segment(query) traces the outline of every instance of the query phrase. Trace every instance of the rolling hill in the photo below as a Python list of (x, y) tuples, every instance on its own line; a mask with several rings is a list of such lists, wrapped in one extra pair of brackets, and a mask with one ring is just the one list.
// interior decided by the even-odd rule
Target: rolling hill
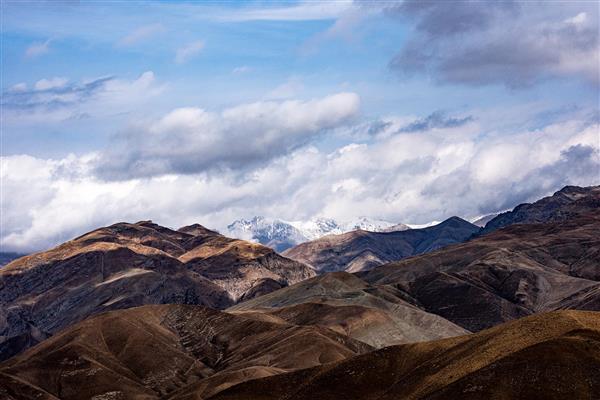
[[(477, 399), (518, 400), (541, 399), (553, 400), (576, 399), (592, 399), (600, 397), (600, 312), (561, 311), (532, 316), (495, 327), (475, 334), (430, 342), (393, 346), (337, 362), (298, 371), (250, 381), (233, 386), (208, 399), (215, 400), (306, 400), (319, 399), (323, 400), (346, 399), (350, 400), (447, 399)], [(192, 399), (195, 397), (180, 397), (177, 399)]]
[(252, 379), (337, 361), (372, 350), (369, 346), (324, 328), (314, 327), (301, 327), (283, 323), (263, 321), (230, 314), (199, 306), (173, 305), (154, 305), (115, 311), (92, 317), (65, 330), (24, 353), (0, 364), (0, 398), (5, 399), (36, 399), (40, 398), (68, 400), (75, 399), (163, 399), (182, 391), (192, 391), (197, 395), (208, 396), (237, 383)]

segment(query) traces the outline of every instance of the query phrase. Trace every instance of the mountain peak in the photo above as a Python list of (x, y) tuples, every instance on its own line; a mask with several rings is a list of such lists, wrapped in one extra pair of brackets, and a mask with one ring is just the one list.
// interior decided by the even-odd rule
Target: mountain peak
[(288, 221), (260, 216), (256, 216), (250, 219), (240, 219), (227, 226), (228, 235), (242, 239), (255, 241), (273, 248), (280, 252), (304, 242), (317, 239), (327, 235), (344, 233), (356, 230), (362, 230), (371, 232), (396, 231), (408, 229), (408, 225), (396, 224), (383, 220), (364, 216), (360, 216), (348, 221), (339, 222), (331, 218), (320, 216), (304, 221)]

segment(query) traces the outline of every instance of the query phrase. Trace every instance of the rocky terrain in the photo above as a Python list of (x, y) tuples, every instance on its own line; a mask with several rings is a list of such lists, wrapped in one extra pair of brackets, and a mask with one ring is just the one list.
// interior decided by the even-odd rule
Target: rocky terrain
[(220, 309), (230, 306), (242, 298), (246, 299), (314, 276), (314, 271), (305, 265), (281, 256), (263, 245), (228, 238), (196, 224), (176, 231), (148, 222), (140, 222), (135, 224), (121, 223), (98, 229), (48, 251), (27, 256), (14, 261), (0, 270), (0, 359), (5, 359), (34, 344), (54, 333), (95, 313), (150, 304), (176, 303), (181, 304), (198, 304)]
[(471, 331), (477, 331), (517, 318), (535, 313), (566, 308), (592, 310), (600, 310), (600, 212), (600, 208), (564, 221), (539, 224), (516, 224), (461, 244), (450, 246), (435, 252), (386, 265), (359, 275), (371, 285), (390, 285), (402, 292), (407, 300), (422, 309), (441, 316)]
[(462, 242), (469, 238), (481, 228), (457, 217), (452, 217), (441, 223), (427, 228), (387, 232), (374, 232), (358, 230), (339, 235), (329, 235), (313, 241), (304, 243), (283, 252), (285, 256), (310, 265), (317, 271), (321, 273), (336, 271), (358, 272), (371, 269), (386, 263), (403, 259), (407, 257), (432, 251), (450, 244)]
[(344, 360), (303, 370), (250, 381), (231, 387), (210, 398), (212, 400), (236, 400), (249, 399), (272, 400), (325, 400), (344, 399), (355, 400), (440, 399), (477, 399), (520, 400), (537, 399), (557, 400), (572, 399), (594, 399), (600, 397), (600, 313), (577, 311), (561, 311), (533, 316), (508, 323), (471, 335), (437, 341), (394, 346)]
[(314, 325), (323, 326), (378, 348), (396, 344), (431, 340), (466, 334), (468, 331), (441, 317), (424, 311), (402, 299), (402, 293), (390, 286), (372, 286), (352, 274), (344, 272), (336, 272), (322, 275), (236, 305), (228, 309), (229, 312), (244, 315), (266, 315), (276, 317), (297, 325)]
[(327, 329), (313, 326), (295, 326), (290, 324), (260, 320), (225, 313), (199, 306), (171, 305), (154, 305), (109, 312), (86, 320), (67, 329), (21, 355), (14, 357), (0, 366), (0, 398), (5, 399), (158, 399), (172, 396), (183, 398), (188, 391), (201, 398), (212, 395), (228, 387), (247, 380), (338, 361), (369, 351), (372, 347)]
[(485, 234), (505, 226), (521, 223), (540, 223), (565, 220), (575, 215), (581, 214), (595, 209), (600, 208), (600, 186), (590, 187), (586, 188), (574, 186), (567, 186), (552, 195), (539, 200), (533, 203), (526, 203), (519, 205), (512, 210), (498, 215), (485, 224), (484, 228), (479, 234)]

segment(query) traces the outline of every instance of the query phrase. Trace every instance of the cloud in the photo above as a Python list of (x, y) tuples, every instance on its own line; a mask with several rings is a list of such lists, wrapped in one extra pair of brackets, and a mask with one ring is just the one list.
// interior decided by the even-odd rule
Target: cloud
[(51, 39), (49, 39), (44, 42), (39, 42), (31, 44), (25, 51), (25, 56), (28, 58), (35, 58), (39, 56), (43, 55), (49, 52), (50, 48)]
[(227, 14), (219, 18), (226, 21), (236, 21), (240, 22), (249, 21), (300, 21), (323, 20), (335, 19), (344, 13), (356, 7), (352, 0), (340, 0), (333, 2), (300, 1), (296, 4), (282, 7), (241, 8), (234, 10), (229, 10)]
[(117, 44), (120, 46), (130, 46), (138, 43), (148, 39), (158, 34), (163, 33), (166, 31), (165, 27), (159, 23), (154, 23), (156, 24), (145, 25), (138, 28), (133, 31), (119, 40)]
[(299, 77), (291, 77), (270, 91), (266, 97), (269, 99), (287, 99), (299, 96), (304, 89), (304, 85), (302, 81)]
[(67, 83), (69, 79), (62, 77), (57, 77), (49, 79), (41, 79), (35, 83), (34, 88), (37, 91), (43, 91), (51, 89), (56, 89), (64, 87)]
[(197, 55), (203, 50), (205, 45), (204, 41), (200, 40), (199, 41), (195, 41), (188, 44), (176, 50), (175, 62), (179, 64), (185, 63), (191, 58)]
[(244, 65), (242, 66), (236, 67), (232, 70), (232, 74), (236, 74), (236, 75), (240, 74), (244, 74), (251, 71), (253, 69), (248, 66)]
[[(160, 144), (153, 135), (159, 133), (169, 143), (185, 143), (173, 153), (160, 147), (140, 147), (142, 157), (132, 158), (145, 172), (144, 159), (154, 163), (157, 159), (189, 160), (192, 169), (180, 166), (184, 172), (141, 177), (137, 174), (119, 181), (103, 180), (97, 174), (97, 162), (105, 156), (101, 153), (67, 157), (61, 160), (46, 160), (23, 155), (2, 157), (0, 171), (3, 184), (0, 245), (7, 251), (28, 251), (46, 248), (97, 227), (124, 220), (133, 221), (152, 218), (157, 223), (173, 227), (198, 222), (221, 230), (235, 219), (260, 215), (298, 221), (320, 215), (347, 220), (359, 215), (371, 215), (395, 222), (424, 223), (454, 215), (472, 217), (504, 209), (545, 196), (567, 184), (584, 185), (600, 184), (600, 146), (598, 142), (598, 121), (574, 118), (538, 129), (499, 134), (481, 129), (478, 118), (463, 127), (441, 127), (413, 133), (398, 132), (408, 118), (398, 117), (381, 120), (380, 133), (367, 142), (357, 142), (329, 151), (320, 150), (311, 144), (280, 152), (263, 162), (247, 165), (243, 173), (227, 168), (214, 175), (192, 168), (204, 162), (236, 163), (241, 147), (247, 146), (249, 157), (257, 157), (257, 146), (242, 135), (222, 130), (222, 121), (230, 127), (238, 126), (234, 121), (245, 121), (251, 129), (261, 133), (255, 141), (268, 147), (287, 150), (289, 142), (267, 133), (269, 126), (281, 128), (284, 120), (292, 126), (306, 128), (332, 124), (348, 111), (338, 105), (335, 112), (321, 99), (308, 107), (307, 102), (287, 105), (283, 103), (246, 105), (214, 114), (195, 110), (176, 111), (154, 122), (147, 133), (135, 139)], [(180, 135), (192, 125), (204, 133), (215, 128), (209, 139), (225, 134), (233, 160), (217, 146), (197, 147), (199, 137)], [(273, 115), (276, 122), (258, 124), (256, 114), (266, 119)], [(306, 117), (322, 113), (307, 124)], [(368, 124), (359, 124), (360, 129), (368, 129)], [(211, 119), (218, 124), (206, 124)]]
[(141, 102), (162, 92), (164, 86), (156, 85), (154, 73), (148, 70), (132, 81), (119, 79), (113, 76), (101, 77), (89, 81), (77, 82), (71, 82), (67, 78), (57, 77), (38, 80), (30, 90), (25, 82), (2, 93), (2, 106), (5, 112), (4, 118), (7, 124), (15, 124), (46, 123), (67, 120), (83, 115), (96, 115), (100, 113), (123, 112), (129, 104)]
[[(409, 0), (386, 8), (387, 14), (413, 24), (413, 32), (398, 54), (390, 62), (391, 68), (403, 74), (427, 73), (440, 83), (455, 83), (475, 86), (493, 84), (501, 84), (511, 88), (519, 88), (529, 86), (547, 78), (574, 77), (597, 86), (600, 82), (599, 59), (600, 36), (598, 32), (598, 14), (595, 6), (584, 2), (539, 5), (535, 3), (513, 2), (434, 2)], [(565, 13), (572, 13), (572, 17), (564, 19)]]
[(422, 119), (417, 120), (401, 128), (399, 132), (416, 132), (434, 129), (437, 128), (453, 128), (462, 126), (473, 121), (473, 117), (469, 116), (460, 118), (450, 117), (446, 117), (444, 113), (440, 111), (437, 111)]
[(156, 121), (134, 125), (117, 137), (110, 150), (104, 153), (98, 166), (98, 173), (107, 179), (126, 179), (132, 177), (145, 177), (172, 173), (189, 174), (218, 169), (246, 170), (250, 166), (255, 166), (287, 153), (305, 144), (324, 131), (346, 124), (359, 112), (359, 97), (353, 93), (340, 93), (335, 95), (308, 101), (257, 102), (238, 106), (216, 113), (193, 107), (176, 109)]
[(357, 37), (358, 28), (363, 21), (368, 17), (369, 13), (364, 9), (360, 9), (358, 7), (349, 9), (338, 16), (330, 27), (323, 31), (316, 34), (303, 43), (300, 49), (300, 53), (303, 55), (310, 55), (317, 52), (318, 48), (326, 41), (338, 39), (342, 39), (348, 42), (356, 41)]
[(27, 91), (27, 84), (24, 82), (19, 83), (15, 84), (8, 89), (8, 92), (22, 92)]

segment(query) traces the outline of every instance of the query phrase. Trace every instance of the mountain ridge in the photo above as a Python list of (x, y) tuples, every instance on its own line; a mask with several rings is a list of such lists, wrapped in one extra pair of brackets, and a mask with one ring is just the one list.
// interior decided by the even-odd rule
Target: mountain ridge
[[(150, 304), (176, 303), (205, 305), (218, 309), (226, 308), (238, 301), (306, 279), (316, 274), (310, 267), (284, 257), (265, 246), (223, 236), (200, 225), (193, 225), (175, 230), (165, 228), (148, 221), (134, 223), (119, 223), (94, 230), (50, 250), (20, 258), (0, 269), (0, 359), (8, 358), (63, 328), (99, 312)], [(276, 285), (264, 283), (274, 281)]]
[(349, 221), (339, 222), (329, 218), (316, 218), (306, 221), (287, 221), (275, 218), (267, 218), (260, 216), (256, 216), (249, 220), (243, 219), (237, 220), (227, 226), (227, 235), (247, 240), (252, 240), (271, 247), (280, 252), (299, 244), (332, 234), (340, 234), (359, 229), (376, 232), (402, 230), (410, 229), (409, 226), (367, 217), (359, 217)]
[(388, 262), (399, 260), (406, 257), (431, 251), (449, 244), (465, 241), (481, 229), (459, 217), (453, 216), (436, 225), (424, 228), (390, 232), (372, 232), (361, 230), (353, 231), (338, 235), (329, 235), (316, 240), (304, 243), (287, 250), (281, 254), (312, 266), (320, 273), (338, 271), (356, 272), (371, 269)]

